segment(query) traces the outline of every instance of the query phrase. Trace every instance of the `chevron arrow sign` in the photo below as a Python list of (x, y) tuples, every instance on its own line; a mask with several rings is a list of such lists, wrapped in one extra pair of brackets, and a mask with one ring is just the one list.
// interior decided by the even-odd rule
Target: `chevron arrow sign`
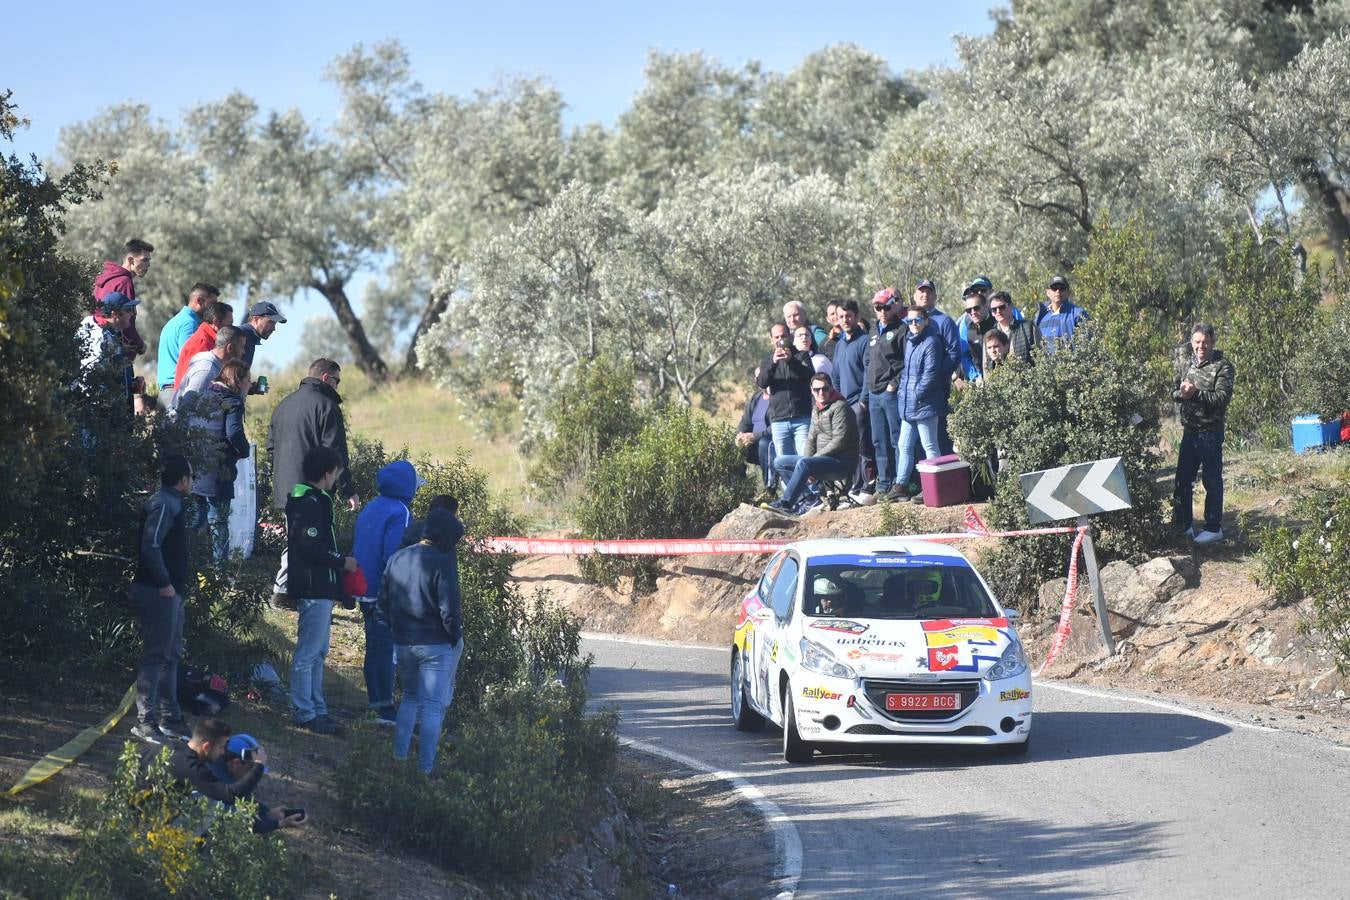
[(1107, 459), (1023, 474), (1019, 478), (1031, 523), (1036, 524), (1129, 508), (1132, 507), (1121, 457)]

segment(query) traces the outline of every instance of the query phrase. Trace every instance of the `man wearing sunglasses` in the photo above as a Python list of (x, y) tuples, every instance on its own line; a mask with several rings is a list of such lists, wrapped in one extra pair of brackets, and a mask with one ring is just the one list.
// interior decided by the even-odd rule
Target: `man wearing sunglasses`
[(902, 309), (895, 288), (884, 288), (874, 295), (872, 303), (877, 322), (869, 338), (864, 363), (864, 377), (876, 470), (876, 496), (889, 492), (894, 482), (895, 449), (899, 438), (900, 422), (896, 380), (904, 360), (904, 333), (900, 321)]
[(1036, 322), (1040, 337), (1046, 346), (1046, 352), (1053, 353), (1059, 343), (1070, 343), (1076, 330), (1082, 322), (1088, 320), (1089, 316), (1086, 310), (1071, 301), (1071, 289), (1068, 281), (1063, 275), (1056, 275), (1050, 280), (1046, 292), (1047, 302), (1040, 305), (1036, 318)]
[(893, 499), (907, 499), (917, 496), (919, 492), (911, 489), (908, 483), (913, 471), (917, 447), (920, 443), (929, 459), (941, 455), (938, 444), (939, 419), (947, 413), (947, 398), (950, 382), (945, 376), (947, 363), (943, 340), (934, 328), (927, 310), (916, 303), (910, 307), (903, 322), (907, 330), (905, 359), (898, 380), (898, 390), (901, 427), (898, 442), (895, 484), (890, 494)]
[(1040, 335), (1034, 323), (1024, 318), (1013, 302), (1010, 294), (1005, 291), (1000, 291), (991, 295), (988, 308), (996, 329), (1007, 339), (1008, 347), (1007, 356), (1028, 364), (1033, 363), (1032, 351), (1040, 342)]
[(812, 377), (810, 389), (812, 397), (811, 428), (801, 455), (789, 455), (776, 458), (774, 464), (780, 478), (787, 480), (781, 499), (762, 505), (767, 509), (790, 515), (802, 513), (798, 506), (804, 495), (808, 479), (838, 479), (850, 476), (856, 467), (859, 441), (859, 433), (853, 413), (843, 396), (834, 388), (831, 378), (822, 372)]
[(986, 283), (978, 280), (969, 285), (963, 293), (963, 313), (958, 326), (961, 367), (955, 384), (959, 387), (980, 381), (983, 376), (983, 335), (996, 327), (994, 320), (987, 314)]

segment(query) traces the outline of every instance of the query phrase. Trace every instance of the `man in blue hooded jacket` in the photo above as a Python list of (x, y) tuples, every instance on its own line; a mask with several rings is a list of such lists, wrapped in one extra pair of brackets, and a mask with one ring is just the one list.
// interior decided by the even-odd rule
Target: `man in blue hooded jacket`
[(377, 474), (378, 496), (363, 508), (356, 521), (353, 552), (367, 580), (367, 596), (360, 599), (365, 628), (366, 649), (363, 669), (370, 707), (375, 711), (380, 725), (395, 725), (394, 688), (396, 664), (393, 637), (387, 625), (375, 618), (373, 604), (379, 594), (383, 572), (390, 557), (401, 547), (404, 534), (412, 521), (410, 505), (415, 491), (425, 483), (417, 474), (412, 464), (405, 460), (397, 460), (382, 467)]

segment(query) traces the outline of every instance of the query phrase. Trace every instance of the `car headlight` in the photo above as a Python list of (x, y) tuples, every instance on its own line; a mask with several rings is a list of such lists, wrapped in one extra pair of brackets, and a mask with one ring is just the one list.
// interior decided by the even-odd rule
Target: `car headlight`
[(822, 645), (803, 637), (800, 642), (801, 664), (805, 669), (824, 675), (841, 678), (852, 679), (856, 677), (853, 669), (847, 665), (840, 662), (827, 648)]
[(1008, 646), (999, 661), (988, 669), (984, 676), (986, 680), (995, 681), (1013, 677), (1021, 674), (1027, 670), (1028, 664), (1024, 653), (1020, 644), (1015, 642)]

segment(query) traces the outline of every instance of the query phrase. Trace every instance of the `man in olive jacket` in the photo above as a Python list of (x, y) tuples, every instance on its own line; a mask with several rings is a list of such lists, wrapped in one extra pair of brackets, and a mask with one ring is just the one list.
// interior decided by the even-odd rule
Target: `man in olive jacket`
[[(1215, 333), (1211, 324), (1199, 323), (1193, 327), (1190, 344), (1194, 356), (1175, 384), (1173, 398), (1177, 403), (1183, 434), (1177, 466), (1173, 501), (1173, 528), (1178, 535), (1193, 536), (1196, 544), (1205, 544), (1224, 539), (1221, 522), (1223, 504), (1222, 451), (1226, 413), (1233, 394), (1235, 371), (1233, 364), (1215, 349)], [(1193, 532), (1193, 485), (1198, 471), (1205, 489), (1204, 523), (1201, 531)]]
[(859, 448), (859, 431), (856, 418), (845, 398), (835, 388), (829, 375), (819, 373), (812, 377), (810, 388), (813, 402), (810, 428), (803, 454), (775, 458), (774, 467), (786, 484), (782, 498), (763, 506), (776, 512), (795, 513), (809, 476), (818, 479), (837, 479), (849, 477), (856, 467)]

